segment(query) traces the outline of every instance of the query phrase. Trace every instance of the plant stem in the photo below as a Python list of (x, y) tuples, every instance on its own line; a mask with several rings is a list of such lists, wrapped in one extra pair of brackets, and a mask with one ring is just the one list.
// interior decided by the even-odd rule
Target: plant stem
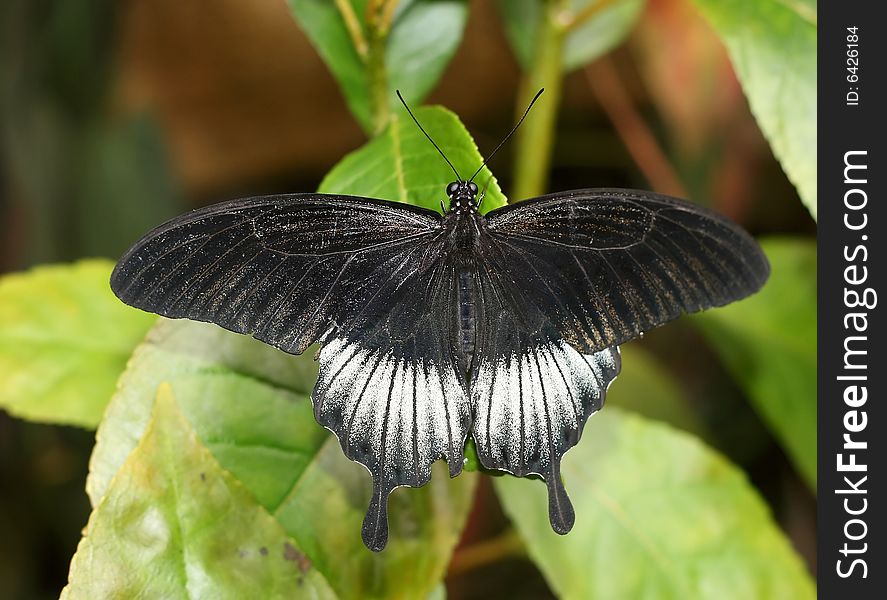
[(398, 0), (370, 0), (367, 6), (365, 17), (366, 28), (365, 32), (350, 0), (335, 0), (336, 5), (358, 55), (363, 62), (367, 78), (371, 116), (371, 123), (366, 132), (372, 137), (381, 133), (388, 124), (391, 114), (389, 101), (390, 95), (385, 57), (387, 37), (391, 27)]
[(585, 74), (590, 87), (636, 164), (655, 191), (673, 196), (687, 197), (687, 191), (679, 176), (642, 116), (636, 109), (611, 60), (606, 56), (585, 68)]
[(385, 36), (380, 35), (378, 31), (371, 31), (368, 58), (366, 65), (372, 114), (372, 129), (369, 133), (374, 137), (380, 134), (388, 124), (390, 117), (390, 112), (388, 82), (387, 72), (385, 62)]
[(394, 13), (401, 0), (387, 0), (383, 5), (381, 21), (381, 27), (384, 32), (387, 35), (393, 22)]
[(361, 58), (365, 60), (369, 49), (358, 18), (349, 0), (334, 0), (357, 53)]
[(569, 16), (565, 24), (565, 29), (572, 29), (579, 26), (588, 20), (602, 12), (611, 6), (616, 4), (617, 0), (598, 0), (595, 2), (589, 3), (577, 12)]
[(368, 51), (365, 62), (368, 81), (370, 104), (372, 111), (372, 125), (370, 135), (374, 137), (380, 134), (387, 126), (391, 117), (390, 101), (390, 91), (388, 87), (388, 77), (385, 59), (385, 53), (387, 38), (392, 22), (394, 9), (397, 3), (393, 0), (372, 0), (367, 7), (366, 19), (368, 32)]
[(522, 541), (514, 530), (509, 530), (496, 537), (462, 548), (455, 553), (448, 569), (448, 576), (458, 575), (512, 556), (521, 556), (526, 552)]
[(566, 32), (562, 16), (565, 3), (561, 0), (549, 0), (545, 6), (531, 66), (524, 74), (519, 89), (517, 111), (519, 116), (540, 88), (545, 87), (545, 94), (534, 108), (534, 114), (529, 116), (517, 133), (517, 144), (514, 168), (514, 187), (510, 200), (517, 200), (542, 194), (546, 189), (550, 167), (554, 130), (562, 89), (563, 45)]

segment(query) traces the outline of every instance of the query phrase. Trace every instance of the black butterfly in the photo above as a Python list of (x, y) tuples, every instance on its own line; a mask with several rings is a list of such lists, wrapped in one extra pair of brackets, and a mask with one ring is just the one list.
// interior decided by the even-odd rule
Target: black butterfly
[(561, 456), (578, 441), (587, 418), (602, 406), (606, 390), (620, 370), (619, 345), (683, 313), (726, 304), (759, 290), (769, 274), (767, 259), (753, 239), (733, 223), (699, 206), (648, 192), (614, 189), (589, 189), (551, 194), (479, 214), (476, 183), (459, 178), (445, 188), (450, 204), (444, 214), (395, 202), (342, 195), (298, 194), (241, 199), (196, 210), (165, 223), (142, 238), (120, 260), (111, 278), (112, 289), (123, 302), (164, 316), (212, 322), (239, 333), (247, 333), (288, 353), (299, 354), (318, 341), (320, 369), (312, 397), (317, 421), (336, 434), (346, 456), (366, 466), (373, 478), (373, 494), (362, 529), (365, 545), (379, 551), (387, 542), (387, 499), (394, 487), (425, 485), (433, 462), (444, 457), (452, 477), (462, 470), (466, 438), (471, 432), (482, 466), (524, 476), (536, 473), (548, 483), (550, 524), (559, 534), (570, 531), (575, 516), (559, 475)]

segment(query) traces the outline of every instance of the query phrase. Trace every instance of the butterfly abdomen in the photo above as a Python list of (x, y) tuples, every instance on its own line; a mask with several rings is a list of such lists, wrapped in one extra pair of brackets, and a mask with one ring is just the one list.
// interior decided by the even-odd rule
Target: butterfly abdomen
[(458, 350), (462, 358), (462, 365), (470, 365), (475, 349), (475, 339), (476, 327), (473, 283), (471, 271), (461, 270), (458, 276), (457, 300), (458, 308), (458, 334), (459, 346)]

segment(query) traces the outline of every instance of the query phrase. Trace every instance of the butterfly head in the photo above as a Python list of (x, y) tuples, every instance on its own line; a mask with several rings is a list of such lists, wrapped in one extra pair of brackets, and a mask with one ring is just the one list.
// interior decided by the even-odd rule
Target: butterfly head
[(454, 181), (447, 186), (446, 191), (450, 201), (449, 212), (455, 212), (456, 214), (469, 213), (477, 212), (477, 201), (478, 187), (473, 181)]

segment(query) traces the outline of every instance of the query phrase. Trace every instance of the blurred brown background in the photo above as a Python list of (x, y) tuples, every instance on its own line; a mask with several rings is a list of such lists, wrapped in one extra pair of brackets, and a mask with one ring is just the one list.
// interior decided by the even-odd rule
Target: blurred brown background
[[(129, 0), (0, 0), (0, 272), (95, 254), (115, 258), (144, 231), (188, 207), (242, 195), (312, 190), (335, 162), (366, 140), (347, 110), (334, 81), (281, 0)], [(712, 205), (757, 233), (813, 233), (814, 225), (799, 201), (784, 202), (795, 195), (752, 118), (723, 48), (687, 0), (652, 0), (627, 43), (598, 63), (567, 76), (555, 150), (551, 190), (622, 185), (678, 193)], [(54, 598), (66, 581), (67, 566), (90, 510), (82, 487), (94, 433), (19, 422), (0, 412), (0, 598)], [(666, 335), (652, 334), (645, 343), (676, 371), (692, 397), (710, 396), (714, 387), (729, 409), (707, 417), (718, 434), (714, 444), (747, 470), (809, 562), (815, 554), (814, 502), (774, 443), (744, 441), (770, 438), (718, 365), (685, 365), (672, 350), (675, 344), (699, 343), (694, 331), (678, 325)], [(459, 52), (427, 103), (442, 103), (460, 115), (483, 152), (491, 150), (513, 122), (519, 68), (510, 52), (493, 1), (475, 0)], [(508, 576), (515, 569), (534, 570), (530, 563), (515, 560), (452, 575), (447, 582), (451, 598), (481, 597), (489, 589), (533, 599), (550, 593), (538, 574), (531, 585)], [(495, 533), (504, 521), (486, 484), (465, 537), (476, 540)], [(510, 185), (508, 147), (492, 163), (506, 195)]]

